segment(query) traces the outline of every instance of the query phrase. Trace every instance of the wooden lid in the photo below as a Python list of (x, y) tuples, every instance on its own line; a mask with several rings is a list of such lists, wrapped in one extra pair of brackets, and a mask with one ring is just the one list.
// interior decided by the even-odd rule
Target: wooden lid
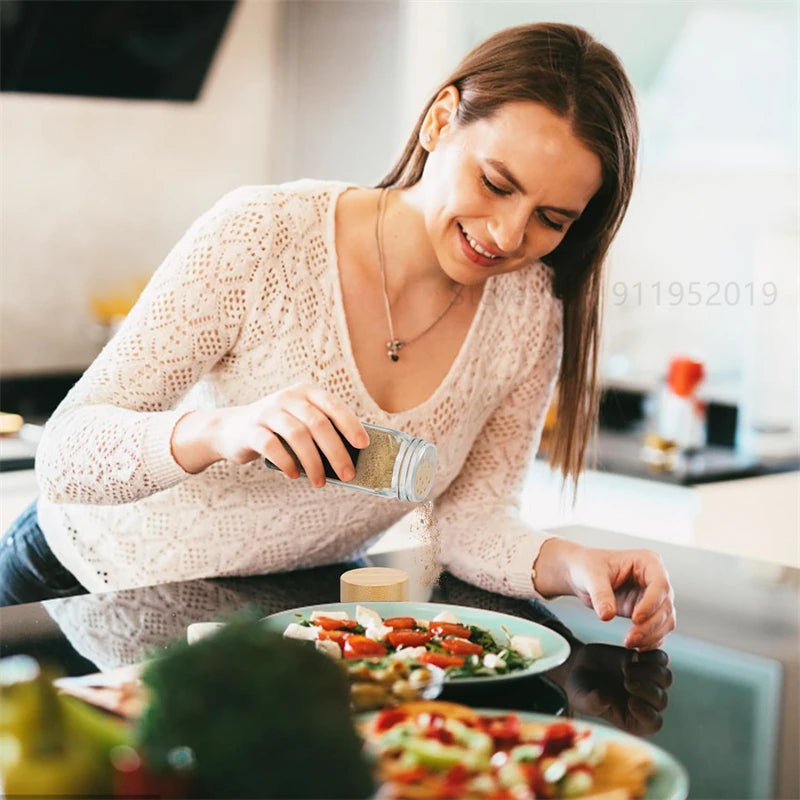
[(351, 570), (342, 574), (340, 578), (340, 598), (342, 602), (379, 601), (408, 601), (409, 577), (407, 572), (399, 569), (380, 567), (368, 567)]

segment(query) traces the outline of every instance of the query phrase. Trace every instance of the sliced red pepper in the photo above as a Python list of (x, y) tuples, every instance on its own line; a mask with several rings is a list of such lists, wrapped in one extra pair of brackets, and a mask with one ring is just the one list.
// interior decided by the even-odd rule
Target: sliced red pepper
[(409, 629), (417, 627), (415, 618), (411, 617), (392, 617), (384, 620), (384, 625), (396, 629)]
[(430, 774), (430, 771), (420, 766), (419, 766), (396, 772), (392, 774), (392, 782), (403, 784), (407, 784), (419, 782), (427, 778)]
[(500, 787), (491, 792), (493, 793), (488, 796), (487, 800), (516, 800), (516, 797), (509, 790), (504, 787)]
[(455, 738), (453, 733), (445, 728), (439, 727), (440, 728), (429, 729), (425, 734), (425, 738), (434, 739), (441, 742), (446, 745), (453, 744)]
[(326, 630), (330, 630), (351, 629), (357, 627), (357, 621), (351, 620), (344, 620), (321, 616), (317, 616), (312, 622), (313, 624)]
[(479, 644), (471, 642), (466, 639), (457, 637), (445, 637), (441, 643), (442, 647), (451, 653), (459, 655), (479, 655), (483, 653), (483, 647)]
[(423, 663), (431, 664), (443, 668), (464, 666), (465, 659), (460, 656), (428, 651), (420, 656), (418, 660)]
[(575, 740), (576, 732), (575, 728), (569, 722), (560, 722), (551, 724), (546, 730), (543, 743), (543, 755), (552, 756), (556, 756), (564, 750), (571, 748), (574, 744)]
[(485, 717), (481, 718), (481, 728), (494, 740), (495, 744), (498, 749), (509, 749), (519, 743), (521, 732), (519, 719), (517, 715), (513, 714), (496, 717)]
[(343, 647), (345, 641), (352, 635), (349, 631), (343, 630), (323, 630), (318, 631), (318, 639), (323, 640), (330, 640), (334, 641), (342, 647)]
[(429, 630), (433, 633), (440, 636), (445, 636), (450, 635), (460, 637), (465, 639), (469, 639), (471, 635), (471, 629), (465, 626), (453, 623), (441, 622), (430, 622)]
[(408, 718), (408, 713), (402, 710), (389, 708), (381, 711), (376, 718), (374, 724), (375, 730), (379, 732), (385, 731)]
[(558, 794), (558, 784), (551, 783), (545, 780), (542, 770), (538, 762), (525, 762), (518, 765), (522, 768), (529, 786), (533, 791), (536, 798), (555, 798)]
[(418, 646), (426, 644), (432, 638), (433, 634), (428, 632), (407, 630), (395, 630), (388, 634), (386, 638), (393, 647), (401, 647)]
[(345, 658), (351, 659), (386, 656), (388, 650), (380, 643), (362, 635), (351, 634), (346, 638), (343, 648), (343, 654)]

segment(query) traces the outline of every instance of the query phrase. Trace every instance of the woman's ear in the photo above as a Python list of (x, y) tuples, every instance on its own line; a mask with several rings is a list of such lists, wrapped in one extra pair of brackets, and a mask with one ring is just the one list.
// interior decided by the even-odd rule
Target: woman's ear
[(420, 132), (420, 138), (426, 150), (430, 151), (434, 150), (440, 138), (447, 135), (456, 123), (460, 94), (457, 88), (452, 85), (448, 85), (440, 91), (427, 113)]

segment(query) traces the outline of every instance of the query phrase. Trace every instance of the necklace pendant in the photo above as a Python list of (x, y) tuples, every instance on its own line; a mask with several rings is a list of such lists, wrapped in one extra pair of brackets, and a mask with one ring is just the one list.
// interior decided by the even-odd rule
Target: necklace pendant
[(387, 347), (387, 355), (393, 362), (397, 362), (399, 359), (399, 351), (405, 344), (400, 340), (391, 340), (386, 343)]

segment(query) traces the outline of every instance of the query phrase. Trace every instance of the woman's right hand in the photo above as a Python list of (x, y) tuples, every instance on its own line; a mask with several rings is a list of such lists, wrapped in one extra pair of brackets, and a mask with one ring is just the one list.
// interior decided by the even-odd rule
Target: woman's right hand
[(369, 444), (368, 434), (355, 414), (341, 401), (317, 386), (300, 383), (273, 393), (248, 405), (191, 412), (183, 416), (174, 427), (171, 440), (172, 455), (186, 472), (198, 473), (220, 459), (242, 464), (261, 458), (267, 458), (290, 478), (297, 478), (300, 473), (295, 462), (278, 437), (282, 437), (293, 450), (312, 484), (319, 488), (326, 483), (320, 451), (324, 454), (340, 479), (346, 481), (355, 477), (354, 465), (336, 429), (355, 447), (362, 448)]

